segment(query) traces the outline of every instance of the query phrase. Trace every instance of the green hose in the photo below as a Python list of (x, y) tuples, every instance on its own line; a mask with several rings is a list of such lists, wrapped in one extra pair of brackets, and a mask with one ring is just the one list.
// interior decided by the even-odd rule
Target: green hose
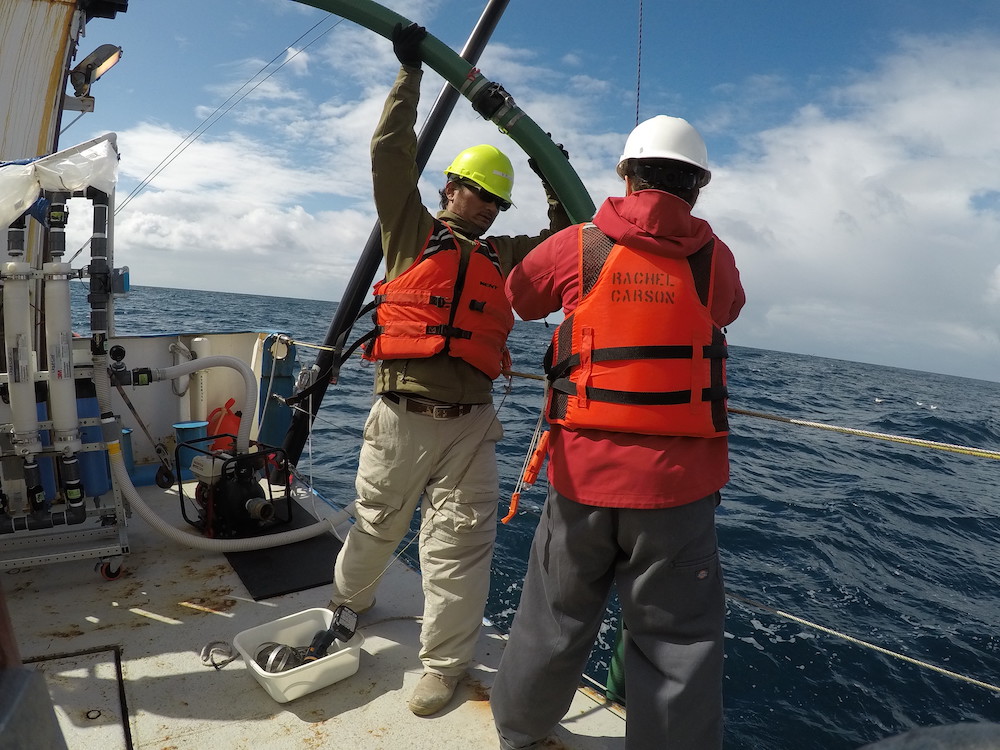
[[(493, 122), (519, 145), (527, 155), (535, 160), (574, 223), (589, 221), (595, 212), (594, 204), (576, 172), (549, 136), (514, 103), (512, 99), (441, 41), (429, 34), (421, 44), (422, 59), (475, 105), (478, 111)], [(408, 25), (410, 20), (370, 0), (295, 0), (340, 16), (359, 24), (388, 39), (396, 23)]]

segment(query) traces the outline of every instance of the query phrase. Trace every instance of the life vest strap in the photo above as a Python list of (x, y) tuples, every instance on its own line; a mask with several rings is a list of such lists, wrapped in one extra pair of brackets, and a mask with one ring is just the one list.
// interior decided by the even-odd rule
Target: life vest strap
[(702, 390), (702, 401), (720, 402), (728, 399), (728, 388), (724, 385), (713, 385)]
[(411, 291), (413, 292), (394, 292), (390, 295), (384, 294), (375, 295), (372, 302), (362, 310), (362, 314), (382, 304), (390, 302), (400, 305), (419, 305), (428, 304), (435, 307), (442, 308), (449, 307), (450, 301), (448, 297), (437, 295), (430, 295), (425, 292)]
[[(621, 360), (689, 359), (693, 358), (694, 350), (692, 346), (675, 345), (671, 346), (645, 346), (611, 347), (592, 350), (590, 359), (594, 362), (603, 362)], [(548, 377), (555, 379), (561, 377), (569, 370), (580, 365), (580, 357), (577, 353), (551, 366)], [(702, 346), (702, 356), (707, 359), (728, 359), (728, 348), (724, 343)]]
[[(658, 392), (644, 392), (622, 391), (589, 387), (585, 389), (586, 398), (607, 403), (644, 406), (677, 405), (691, 403), (692, 395), (691, 390), (685, 390)], [(702, 389), (701, 400), (705, 402), (725, 400), (729, 396), (726, 386), (714, 386)], [(577, 384), (567, 378), (561, 378), (551, 384), (552, 390), (574, 396), (578, 395)]]
[(438, 335), (450, 338), (467, 339), (471, 339), (473, 333), (467, 330), (443, 324), (444, 325), (426, 326), (426, 333), (429, 335)]

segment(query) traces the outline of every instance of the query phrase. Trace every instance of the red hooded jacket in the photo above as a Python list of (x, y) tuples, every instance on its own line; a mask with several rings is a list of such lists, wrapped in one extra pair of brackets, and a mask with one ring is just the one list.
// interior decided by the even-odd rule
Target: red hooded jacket
[[(585, 504), (607, 507), (656, 508), (681, 505), (698, 500), (722, 488), (729, 480), (728, 441), (726, 437), (703, 438), (645, 435), (594, 430), (573, 430), (552, 424), (548, 448), (548, 480), (562, 495)], [(731, 250), (714, 234), (708, 223), (690, 214), (690, 207), (684, 200), (660, 190), (641, 190), (623, 198), (607, 198), (592, 222), (617, 243), (670, 257), (687, 258), (714, 238), (717, 268), (713, 293), (708, 305), (714, 322), (721, 328), (736, 319), (746, 299)], [(579, 302), (579, 229), (571, 226), (542, 242), (509, 275), (505, 288), (515, 310), (523, 320), (539, 319), (561, 308), (565, 315), (573, 311)]]

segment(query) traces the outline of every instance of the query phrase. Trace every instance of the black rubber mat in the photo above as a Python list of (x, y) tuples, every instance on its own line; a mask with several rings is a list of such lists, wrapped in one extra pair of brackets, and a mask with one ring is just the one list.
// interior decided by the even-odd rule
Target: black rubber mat
[[(255, 601), (261, 600), (325, 585), (332, 583), (334, 561), (342, 545), (333, 533), (327, 532), (318, 536), (294, 543), (272, 548), (242, 552), (225, 553), (227, 559)], [(280, 533), (310, 525), (316, 521), (311, 514), (293, 502), (291, 522), (274, 527), (269, 533)]]

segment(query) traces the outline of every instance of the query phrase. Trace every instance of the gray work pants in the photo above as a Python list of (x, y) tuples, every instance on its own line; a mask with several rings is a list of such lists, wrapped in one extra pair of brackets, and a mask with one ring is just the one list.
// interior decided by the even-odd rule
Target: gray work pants
[(612, 582), (616, 583), (626, 628), (624, 638), (627, 705), (626, 747), (630, 750), (711, 750), (722, 747), (722, 691), (725, 597), (714, 522), (717, 493), (685, 506), (655, 510), (612, 509), (582, 505), (562, 496), (551, 487), (534, 538), (522, 595), (490, 698), (502, 749), (531, 748), (548, 736), (567, 711), (600, 628)]

